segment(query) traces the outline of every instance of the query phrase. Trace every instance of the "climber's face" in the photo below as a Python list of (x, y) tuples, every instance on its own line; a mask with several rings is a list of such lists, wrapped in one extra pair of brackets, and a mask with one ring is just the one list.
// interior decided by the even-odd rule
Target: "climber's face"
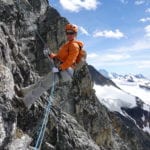
[(66, 32), (67, 40), (70, 41), (75, 39), (77, 34), (77, 33), (71, 30), (67, 30)]

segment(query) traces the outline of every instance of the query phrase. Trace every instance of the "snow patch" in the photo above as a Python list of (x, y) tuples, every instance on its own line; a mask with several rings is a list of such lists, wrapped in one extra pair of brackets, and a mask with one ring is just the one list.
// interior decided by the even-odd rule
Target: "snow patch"
[(141, 119), (142, 119), (143, 123), (145, 120), (145, 116), (143, 115)]
[(139, 87), (139, 83), (134, 82), (132, 83), (121, 80), (115, 79), (112, 80), (116, 83), (116, 85), (125, 91), (133, 95), (138, 97), (145, 103), (149, 105), (150, 105), (150, 92), (146, 90)]
[(115, 87), (111, 86), (101, 86), (94, 84), (94, 88), (96, 91), (96, 95), (99, 99), (101, 103), (107, 107), (110, 111), (116, 111), (121, 113), (122, 115), (123, 113), (121, 109), (122, 107), (127, 108), (131, 108), (136, 107), (136, 102), (135, 97), (124, 92), (120, 90)]
[(147, 110), (146, 111), (150, 112), (150, 105), (144, 104), (143, 106), (143, 110)]
[(147, 125), (143, 127), (143, 131), (149, 133), (150, 135), (150, 125), (147, 121)]

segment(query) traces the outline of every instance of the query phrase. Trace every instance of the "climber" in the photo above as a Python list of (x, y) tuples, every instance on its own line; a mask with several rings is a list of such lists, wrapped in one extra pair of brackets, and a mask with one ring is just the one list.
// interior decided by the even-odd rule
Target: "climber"
[[(19, 90), (16, 87), (16, 93), (17, 91), (19, 96), (19, 94), (23, 97), (23, 101), (26, 107), (29, 109), (34, 102), (42, 95), (42, 93), (49, 89), (52, 85), (58, 83), (61, 79), (61, 83), (62, 82), (70, 81), (72, 78), (74, 70), (76, 66), (76, 63), (77, 59), (81, 59), (79, 56), (80, 50), (82, 46), (83, 48), (83, 43), (79, 41), (76, 41), (77, 34), (78, 28), (76, 25), (71, 24), (67, 24), (65, 28), (65, 30), (67, 38), (67, 42), (63, 45), (60, 48), (57, 54), (51, 53), (46, 49), (43, 51), (44, 55), (50, 57), (50, 58), (55, 60), (56, 64), (56, 66), (52, 68), (52, 72), (48, 73), (47, 75), (43, 77), (36, 83), (30, 86)], [(54, 80), (54, 84), (53, 82)]]
[(62, 45), (57, 54), (51, 53), (49, 55), (49, 51), (47, 50), (44, 51), (44, 54), (49, 56), (52, 59), (58, 60), (58, 62), (57, 66), (56, 64), (57, 68), (53, 68), (54, 70), (54, 72), (64, 71), (65, 70), (69, 70), (67, 69), (71, 70), (71, 68), (75, 69), (76, 67), (76, 63), (78, 63), (79, 62), (81, 58), (78, 58), (82, 55), (80, 51), (82, 50), (79, 50), (83, 47), (83, 43), (81, 41), (77, 41), (76, 39), (78, 28), (76, 25), (71, 24), (67, 24), (65, 28), (67, 38), (67, 42), (63, 45)]

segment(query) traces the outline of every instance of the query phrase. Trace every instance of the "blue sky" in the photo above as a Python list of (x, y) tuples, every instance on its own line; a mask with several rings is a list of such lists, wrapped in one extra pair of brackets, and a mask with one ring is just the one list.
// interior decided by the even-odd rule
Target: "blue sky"
[(87, 63), (94, 65), (93, 66), (98, 69), (105, 69), (110, 72), (114, 72), (122, 74), (131, 73), (136, 74), (141, 73), (150, 78), (150, 0), (49, 0), (50, 5), (57, 9), (62, 16), (67, 18), (70, 23), (73, 23), (79, 26), (78, 40), (84, 41), (85, 46), (84, 46), (88, 53)]

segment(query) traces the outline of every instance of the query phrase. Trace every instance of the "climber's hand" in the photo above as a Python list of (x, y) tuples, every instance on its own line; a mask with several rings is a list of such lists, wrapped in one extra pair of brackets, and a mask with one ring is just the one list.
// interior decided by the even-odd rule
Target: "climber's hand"
[(46, 56), (50, 55), (50, 52), (48, 48), (44, 49), (43, 52), (44, 56)]
[(51, 59), (52, 59), (56, 57), (58, 55), (53, 53), (52, 53), (50, 54), (49, 55)]

